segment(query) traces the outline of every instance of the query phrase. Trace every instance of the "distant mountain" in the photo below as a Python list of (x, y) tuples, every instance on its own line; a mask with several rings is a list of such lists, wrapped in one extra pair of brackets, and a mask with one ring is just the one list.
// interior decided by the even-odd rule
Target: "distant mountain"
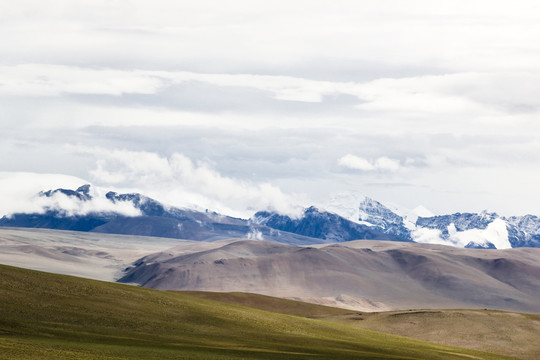
[(311, 223), (288, 230), (248, 220), (230, 217), (212, 212), (203, 212), (166, 206), (155, 200), (137, 193), (121, 194), (109, 191), (103, 199), (92, 196), (90, 185), (84, 185), (75, 190), (59, 189), (41, 192), (38, 197), (45, 200), (51, 200), (50, 205), (44, 207), (43, 213), (18, 213), (0, 218), (0, 226), (44, 228), (116, 234), (138, 235), (208, 241), (230, 238), (243, 238), (274, 241), (289, 244), (315, 244), (366, 238), (373, 239), (390, 239), (390, 237), (373, 231), (366, 227), (348, 221), (334, 214), (327, 214), (315, 216), (315, 212), (311, 210), (306, 212)]
[(494, 213), (485, 212), (477, 213), (459, 213), (437, 216), (415, 216), (414, 220), (400, 216), (382, 204), (366, 197), (359, 205), (359, 223), (368, 225), (381, 232), (394, 235), (405, 241), (435, 243), (467, 248), (501, 249), (514, 247), (540, 247), (540, 218), (532, 215), (506, 218)]
[(412, 241), (410, 230), (406, 225), (404, 218), (392, 212), (389, 208), (374, 200), (367, 197), (359, 204), (359, 216), (358, 220), (362, 223), (371, 226), (373, 229), (396, 237), (402, 241)]
[[(137, 193), (123, 194), (108, 192), (99, 204), (104, 208), (85, 212), (69, 211), (62, 207), (45, 207), (43, 213), (19, 213), (4, 217), (0, 219), (0, 226), (44, 228), (104, 233), (151, 236), (208, 241), (227, 238), (264, 238), (273, 241), (294, 244), (311, 244), (322, 243), (322, 240), (289, 233), (276, 231), (268, 227), (254, 224), (246, 220), (230, 217), (211, 212), (201, 212), (192, 210), (168, 207), (155, 200)], [(89, 185), (84, 185), (75, 190), (61, 189), (51, 190), (39, 193), (39, 197), (46, 199), (61, 196), (60, 204), (80, 209), (96, 207), (90, 205), (95, 198), (91, 194)], [(122, 212), (127, 206), (137, 211), (137, 216), (129, 216)]]
[(424, 218), (420, 216), (417, 220), (416, 225), (418, 229), (431, 229), (440, 231), (439, 237), (452, 245), (469, 248), (508, 248), (512, 246), (508, 240), (508, 226), (504, 220), (494, 213), (481, 212), (483, 213), (457, 213), (449, 215), (437, 216)]
[[(273, 241), (289, 244), (317, 244), (365, 239), (442, 244), (466, 248), (504, 249), (514, 247), (540, 247), (540, 218), (533, 215), (517, 216), (505, 218), (493, 213), (459, 213), (437, 216), (417, 216), (430, 214), (428, 210), (418, 207), (422, 211), (404, 212), (393, 210), (379, 202), (369, 198), (364, 198), (352, 212), (348, 204), (348, 218), (312, 206), (306, 209), (298, 218), (270, 211), (259, 211), (250, 219), (240, 219), (208, 211), (204, 212), (167, 206), (155, 200), (138, 193), (121, 194), (111, 191), (100, 197), (90, 185), (83, 185), (75, 190), (59, 189), (44, 191), (38, 194), (36, 201), (44, 205), (41, 212), (11, 214), (0, 219), (0, 226), (40, 228), (162, 237), (208, 241), (229, 238), (242, 238)], [(335, 203), (333, 208), (340, 208)]]
[(505, 220), (507, 224), (509, 241), (512, 247), (535, 247), (540, 248), (540, 218), (533, 215), (526, 215), (517, 217), (515, 216), (507, 218)]
[(362, 239), (370, 239), (400, 241), (404, 240), (390, 232), (386, 233), (378, 228), (374, 228), (348, 220), (334, 213), (325, 211), (321, 211), (315, 207), (310, 207), (306, 209), (301, 217), (296, 219), (286, 215), (265, 211), (258, 212), (253, 216), (252, 221), (257, 224), (267, 226), (276, 229), (314, 238), (323, 239), (327, 242), (341, 242)]

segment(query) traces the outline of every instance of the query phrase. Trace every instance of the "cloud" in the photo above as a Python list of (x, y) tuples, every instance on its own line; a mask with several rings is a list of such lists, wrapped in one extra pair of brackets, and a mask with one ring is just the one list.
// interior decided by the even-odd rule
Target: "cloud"
[(39, 195), (40, 191), (53, 190), (58, 188), (75, 189), (89, 181), (71, 176), (56, 174), (47, 174), (12, 172), (0, 172), (0, 197), (2, 201), (0, 205), (0, 217), (17, 213), (43, 213), (48, 210), (57, 210), (69, 216), (76, 215), (83, 215), (94, 212), (114, 212), (129, 216), (135, 216), (140, 215), (140, 211), (134, 207), (133, 203), (120, 201), (113, 203), (104, 196), (106, 189), (91, 187), (93, 199), (85, 201), (59, 193), (55, 193), (49, 197)]
[(386, 157), (379, 157), (375, 162), (375, 168), (378, 169), (382, 170), (391, 171), (393, 172), (399, 170), (400, 166), (400, 162), (397, 160)]
[[(14, 171), (55, 172), (99, 179), (102, 183), (127, 188), (156, 181), (156, 187), (174, 184), (170, 162), (174, 153), (183, 154), (199, 169), (197, 158), (222, 177), (245, 182), (248, 189), (271, 183), (282, 192), (306, 193), (306, 197), (319, 200), (330, 191), (360, 190), (379, 200), (402, 202), (412, 208), (421, 203), (437, 211), (480, 210), (488, 206), (504, 212), (538, 212), (537, 169), (540, 98), (540, 67), (537, 40), (540, 35), (540, 23), (530, 6), (515, 6), (478, 0), (473, 7), (465, 2), (442, 5), (428, 0), (369, 2), (264, 1), (255, 6), (246, 1), (188, 3), (164, 0), (153, 3), (142, 1), (86, 1), (52, 0), (46, 5), (27, 0), (0, 4), (0, 31), (5, 34), (0, 51), (0, 104), (1, 114), (0, 169)], [(66, 146), (134, 150), (153, 171), (129, 170), (108, 154), (79, 154)], [(183, 187), (185, 198), (172, 185), (170, 193), (178, 192), (178, 203), (199, 203), (220, 208), (247, 207), (239, 198), (209, 200), (211, 194)], [(346, 153), (362, 159), (342, 159)], [(412, 184), (405, 192), (400, 184)], [(354, 171), (333, 171), (338, 167)], [(360, 182), (355, 171), (362, 171)]]
[[(522, 115), (536, 114), (540, 108), (540, 101), (532, 95), (540, 91), (540, 73), (532, 72), (476, 73), (472, 72), (400, 78), (386, 78), (362, 82), (321, 81), (294, 76), (210, 73), (135, 69), (125, 70), (41, 64), (0, 65), (0, 93), (6, 96), (59, 97), (73, 102), (85, 100), (75, 96), (102, 96), (97, 110), (111, 111), (110, 104), (123, 105), (140, 114), (140, 104), (174, 110), (159, 117), (134, 114), (128, 117), (132, 124), (160, 126), (182, 123), (225, 123), (196, 113), (212, 114), (218, 111), (229, 118), (225, 121), (246, 128), (253, 127), (253, 122), (269, 126), (287, 127), (300, 126), (357, 128), (357, 120), (351, 114), (364, 114), (365, 129), (399, 134), (421, 125), (423, 134), (450, 131), (454, 133), (484, 133), (487, 120), (516, 131), (510, 124)], [(73, 116), (82, 117), (80, 124), (116, 126), (130, 123), (122, 117), (76, 115), (87, 112), (81, 109)], [(247, 121), (239, 113), (252, 113), (262, 106), (265, 110), (272, 108), (279, 116), (258, 116), (257, 121)], [(305, 113), (312, 122), (294, 115), (298, 113)], [(331, 109), (334, 116), (330, 120), (324, 110)], [(237, 97), (249, 97), (249, 102), (237, 101)], [(345, 103), (333, 102), (328, 99), (347, 99)], [(106, 101), (107, 97), (117, 98), (116, 102)], [(229, 91), (236, 92), (234, 97), (226, 96)], [(305, 105), (290, 106), (291, 102)], [(64, 120), (70, 127), (74, 123)]]
[(98, 69), (42, 64), (21, 64), (13, 66), (0, 66), (0, 92), (4, 94), (31, 96), (60, 96), (66, 94), (100, 94), (116, 96), (128, 93), (154, 94), (164, 85), (162, 79), (156, 78), (144, 73), (129, 71), (106, 69)]
[(367, 171), (375, 170), (376, 168), (372, 163), (365, 159), (351, 154), (347, 154), (338, 160), (338, 164), (351, 169)]
[(42, 211), (42, 206), (35, 203), (35, 197), (40, 191), (62, 187), (67, 188), (76, 188), (86, 183), (85, 180), (73, 176), (54, 174), (40, 174), (25, 172), (0, 172), (0, 202), (0, 216), (18, 212), (37, 212)]
[(348, 168), (356, 170), (366, 171), (370, 171), (377, 170), (394, 172), (400, 170), (400, 164), (399, 160), (392, 159), (387, 157), (382, 157), (378, 158), (374, 161), (370, 161), (364, 158), (356, 156), (351, 154), (347, 154), (339, 159), (338, 162), (339, 165)]
[(106, 212), (117, 213), (126, 216), (137, 216), (141, 215), (140, 210), (136, 208), (131, 201), (117, 201), (113, 203), (102, 194), (94, 193), (92, 199), (88, 200), (81, 200), (75, 197), (71, 197), (61, 193), (54, 193), (51, 197), (39, 196), (35, 196), (34, 199), (35, 206), (37, 206), (41, 209), (36, 213), (43, 213), (48, 210), (58, 211), (66, 216), (83, 215)]
[[(184, 2), (160, 0), (157, 5), (140, 0), (126, 2), (92, 1), (77, 3), (55, 0), (51, 6), (36, 5), (35, 1), (18, 1), (0, 8), (2, 32), (7, 34), (0, 55), (9, 63), (30, 58), (59, 63), (71, 62), (148, 68), (153, 64), (162, 68), (179, 66), (209, 72), (236, 72), (240, 69), (255, 68), (260, 71), (285, 70), (292, 67), (303, 68), (316, 58), (345, 59), (362, 63), (400, 66), (415, 65), (421, 73), (425, 67), (440, 66), (454, 71), (469, 67), (479, 71), (512, 67), (537, 68), (535, 45), (539, 29), (531, 1), (523, 1), (521, 6), (498, 5), (481, 0), (471, 6), (464, 2), (443, 6), (422, 0), (408, 1), (405, 7), (402, 1), (364, 2), (360, 5), (354, 1), (313, 2), (299, 1), (263, 1), (254, 6), (249, 2), (236, 0), (221, 4), (214, 1)], [(322, 69), (331, 75), (335, 62)]]
[(443, 239), (441, 230), (428, 228), (416, 227), (411, 234), (414, 241), (421, 243), (451, 245), (463, 248), (471, 243), (482, 246), (486, 246), (490, 243), (494, 245), (497, 249), (507, 249), (512, 247), (508, 239), (508, 233), (506, 223), (503, 219), (497, 218), (484, 229), (473, 229), (461, 231), (457, 231), (455, 226), (452, 222), (448, 227), (448, 237)]
[(91, 171), (92, 178), (97, 183), (106, 187), (113, 187), (117, 189), (136, 190), (167, 204), (175, 206), (202, 209), (208, 209), (229, 215), (247, 218), (251, 216), (255, 211), (268, 209), (294, 215), (301, 211), (298, 201), (291, 196), (285, 194), (277, 187), (267, 182), (255, 183), (242, 179), (224, 176), (212, 168), (210, 164), (204, 161), (195, 162), (183, 154), (175, 153), (168, 157), (164, 157), (154, 153), (147, 152), (120, 150), (109, 151), (101, 148), (88, 148), (80, 147), (78, 151), (94, 155), (98, 158), (95, 169)]

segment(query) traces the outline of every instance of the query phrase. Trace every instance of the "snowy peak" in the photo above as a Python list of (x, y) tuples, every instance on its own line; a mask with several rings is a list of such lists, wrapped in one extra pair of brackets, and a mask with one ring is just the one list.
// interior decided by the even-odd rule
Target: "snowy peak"
[(414, 240), (418, 242), (427, 242), (448, 244), (463, 247), (494, 248), (501, 249), (513, 247), (540, 247), (540, 218), (532, 215), (505, 218), (493, 213), (483, 211), (479, 213), (457, 213), (449, 215), (426, 217), (419, 217), (416, 223), (416, 228), (412, 234)]
[(534, 215), (526, 215), (524, 216), (516, 217), (516, 216), (507, 218), (506, 221), (508, 225), (509, 239), (513, 247), (540, 247), (540, 218)]
[(119, 194), (115, 192), (110, 191), (104, 196), (113, 203), (130, 202), (138, 209), (140, 210), (143, 215), (150, 216), (164, 216), (167, 212), (165, 208), (161, 203), (157, 201), (137, 193)]
[(512, 247), (508, 239), (508, 234), (506, 222), (495, 213), (491, 213), (484, 211), (480, 213), (458, 213), (447, 215), (427, 217), (419, 217), (416, 222), (416, 228), (412, 233), (413, 239), (418, 242), (438, 243), (460, 247), (473, 248), (496, 248), (500, 249)]
[(0, 226), (30, 227), (179, 238), (206, 241), (227, 238), (245, 238), (274, 241), (292, 244), (316, 244), (365, 239), (400, 241), (411, 241), (474, 248), (540, 247), (540, 218), (534, 215), (516, 216), (506, 218), (487, 211), (476, 213), (457, 213), (446, 215), (434, 216), (422, 206), (408, 212), (396, 206), (388, 206), (370, 198), (365, 197), (354, 206), (356, 196), (344, 193), (333, 200), (332, 207), (346, 210), (347, 214), (356, 216), (352, 218), (312, 206), (305, 209), (301, 215), (296, 217), (269, 211), (259, 211), (249, 220), (235, 218), (215, 213), (171, 207), (138, 193), (120, 194), (112, 191), (106, 192), (86, 184), (74, 190), (62, 188), (38, 192), (30, 211), (7, 215), (0, 219)]
[(366, 197), (359, 205), (359, 221), (365, 221), (378, 226), (382, 228), (386, 228), (390, 225), (401, 225), (403, 222), (403, 218), (393, 212), (388, 208), (382, 204), (370, 198)]
[(448, 225), (453, 224), (458, 232), (472, 229), (484, 229), (496, 219), (501, 218), (495, 213), (489, 213), (484, 211), (480, 213), (458, 213), (447, 215), (428, 217), (419, 217), (416, 222), (417, 226), (441, 230), (444, 234), (448, 234)]
[(407, 227), (403, 218), (379, 202), (367, 197), (365, 197), (363, 201), (360, 202), (359, 207), (359, 216), (358, 220), (362, 223), (370, 226), (384, 233), (398, 237), (403, 241), (411, 241), (410, 231)]
[(265, 211), (258, 212), (253, 216), (252, 221), (258, 224), (267, 226), (278, 230), (290, 232), (301, 235), (325, 240), (325, 242), (339, 242), (362, 239), (368, 239), (401, 240), (390, 234), (386, 234), (379, 231), (368, 226), (351, 221), (334, 213), (320, 210), (313, 206), (304, 210), (303, 215), (297, 219), (292, 218), (286, 215)]
[(85, 185), (81, 186), (75, 190), (65, 189), (59, 188), (59, 189), (44, 191), (40, 192), (38, 195), (42, 197), (51, 198), (59, 194), (65, 195), (70, 198), (75, 198), (81, 201), (87, 201), (92, 199), (92, 196), (90, 194), (90, 184)]

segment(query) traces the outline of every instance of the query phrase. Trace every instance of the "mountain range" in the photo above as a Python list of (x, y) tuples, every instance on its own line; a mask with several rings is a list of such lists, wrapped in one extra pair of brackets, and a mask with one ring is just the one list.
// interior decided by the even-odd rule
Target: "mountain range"
[(84, 185), (75, 190), (61, 189), (42, 191), (36, 198), (45, 204), (41, 212), (8, 214), (0, 219), (0, 226), (58, 229), (104, 233), (150, 236), (207, 241), (234, 238), (272, 241), (286, 244), (309, 245), (359, 240), (384, 240), (440, 244), (469, 248), (500, 249), (522, 247), (540, 247), (540, 218), (534, 215), (516, 216), (506, 218), (493, 213), (460, 213), (438, 216), (402, 216), (379, 202), (366, 198), (360, 201), (353, 218), (346, 218), (335, 213), (312, 207), (306, 208), (300, 216), (296, 217), (271, 211), (259, 211), (249, 219), (236, 218), (209, 211), (200, 211), (167, 206), (155, 200), (138, 193), (119, 194), (111, 191), (100, 197), (92, 192), (91, 185)]

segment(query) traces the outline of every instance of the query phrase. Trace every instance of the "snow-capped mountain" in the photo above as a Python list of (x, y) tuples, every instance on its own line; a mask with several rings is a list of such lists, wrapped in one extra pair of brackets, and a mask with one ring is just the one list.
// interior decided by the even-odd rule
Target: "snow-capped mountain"
[(484, 212), (480, 213), (458, 213), (449, 215), (437, 216), (427, 218), (419, 217), (416, 223), (416, 228), (412, 233), (415, 241), (424, 242), (441, 243), (460, 247), (473, 248), (492, 248), (503, 249), (513, 247), (509, 241), (508, 230), (508, 225), (503, 218), (494, 213)]
[(412, 241), (410, 231), (406, 220), (389, 209), (389, 208), (374, 200), (367, 197), (359, 204), (359, 216), (358, 220), (360, 223), (368, 225), (381, 232), (395, 236), (403, 241)]
[(341, 194), (333, 198), (330, 204), (331, 209), (353, 221), (370, 227), (374, 230), (395, 236), (404, 241), (411, 241), (426, 243), (440, 244), (466, 248), (493, 248), (502, 249), (514, 247), (540, 247), (540, 218), (534, 215), (516, 216), (507, 218), (486, 211), (479, 213), (458, 213), (446, 215), (435, 216), (426, 208), (419, 206), (411, 211), (394, 206), (388, 206), (367, 197), (359, 201), (356, 207), (351, 206), (352, 199), (345, 194)]
[(263, 225), (255, 224), (250, 221), (231, 217), (211, 212), (203, 212), (166, 206), (158, 201), (137, 193), (125, 194), (109, 192), (102, 196), (97, 195), (88, 184), (75, 190), (63, 189), (51, 190), (39, 193), (35, 201), (43, 205), (40, 212), (10, 214), (0, 219), (0, 226), (44, 228), (117, 234), (152, 236), (207, 241), (230, 238), (243, 238), (262, 239), (290, 244), (316, 244), (326, 242), (323, 240), (304, 236), (274, 229)]
[(207, 211), (205, 212), (168, 206), (138, 193), (119, 194), (115, 192), (101, 193), (89, 185), (83, 185), (75, 190), (61, 189), (42, 191), (35, 198), (35, 205), (32, 212), (11, 214), (0, 219), (0, 226), (45, 228), (118, 234), (141, 235), (207, 241), (229, 238), (243, 238), (274, 241), (291, 244), (318, 244), (362, 239), (402, 241), (448, 245), (467, 248), (483, 248), (540, 247), (540, 218), (534, 215), (503, 217), (486, 211), (479, 213), (458, 213), (434, 217), (426, 208), (419, 207), (412, 211), (406, 211), (366, 198), (358, 202), (355, 209), (351, 205), (354, 199), (346, 198), (347, 204), (340, 206), (338, 201), (333, 204), (334, 208), (345, 209), (347, 218), (335, 212), (321, 210), (313, 206), (306, 209), (299, 218), (268, 211), (257, 212), (251, 219), (240, 219)]
[(527, 215), (518, 217), (514, 216), (505, 219), (507, 224), (509, 240), (513, 247), (540, 247), (540, 218), (533, 215)]
[(376, 228), (348, 220), (334, 213), (326, 211), (322, 211), (313, 206), (306, 209), (301, 217), (296, 219), (289, 216), (267, 211), (258, 212), (253, 216), (252, 221), (257, 224), (264, 225), (276, 229), (315, 238), (323, 239), (327, 242), (341, 242), (360, 239), (370, 239), (400, 241), (405, 241), (390, 232), (386, 233)]
[(359, 204), (359, 222), (371, 225), (380, 231), (417, 242), (441, 244), (467, 248), (493, 248), (502, 249), (516, 247), (540, 247), (540, 218), (532, 215), (517, 217), (504, 218), (495, 213), (484, 211), (480, 213), (460, 213), (438, 216), (432, 216), (428, 210), (422, 207), (413, 210), (409, 216), (403, 217), (398, 215), (387, 207), (372, 199), (366, 198)]

